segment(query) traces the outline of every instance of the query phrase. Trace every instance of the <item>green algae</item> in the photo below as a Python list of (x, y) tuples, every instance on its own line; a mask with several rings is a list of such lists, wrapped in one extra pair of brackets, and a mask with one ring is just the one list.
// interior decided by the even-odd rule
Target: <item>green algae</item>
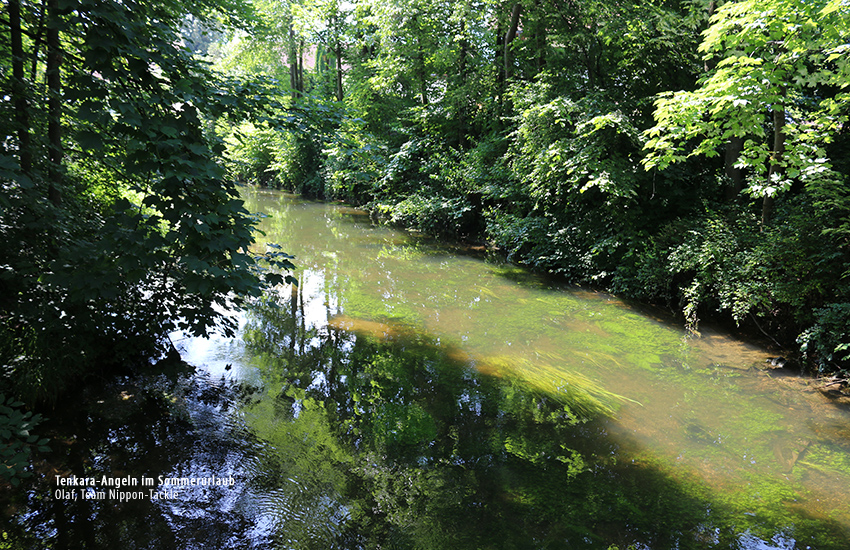
[[(498, 410), (536, 429), (566, 420), (580, 434), (579, 424), (595, 425), (597, 417), (607, 417), (604, 430), (592, 435), (538, 435), (521, 438), (488, 432), (487, 447), (476, 446), (487, 457), (506, 455), (533, 469), (569, 464), (572, 468), (560, 490), (607, 505), (597, 508), (572, 505), (569, 513), (554, 503), (544, 503), (544, 489), (526, 487), (505, 489), (504, 496), (516, 506), (559, 509), (547, 536), (566, 536), (579, 548), (587, 536), (591, 548), (612, 542), (598, 533), (630, 527), (583, 523), (576, 510), (598, 519), (605, 507), (623, 514), (626, 524), (653, 525), (677, 514), (675, 504), (653, 507), (631, 491), (645, 490), (664, 501), (687, 494), (688, 518), (665, 535), (657, 533), (621, 545), (653, 540), (656, 547), (738, 547), (741, 537), (790, 538), (820, 548), (838, 548), (850, 525), (847, 490), (829, 499), (826, 479), (839, 487), (850, 486), (846, 448), (822, 441), (808, 424), (819, 425), (821, 419), (806, 416), (810, 399), (791, 395), (751, 365), (763, 364), (767, 354), (706, 332), (698, 339), (668, 324), (646, 318), (610, 296), (556, 286), (513, 266), (454, 256), (423, 242), (379, 228), (361, 227), (362, 219), (338, 213), (322, 219), (335, 229), (284, 230), (310, 239), (296, 252), (311, 277), (322, 277), (321, 292), (311, 298), (306, 290), (298, 301), (316, 330), (302, 337), (370, 351), (376, 357), (396, 357), (380, 346), (401, 346), (418, 352), (417, 358), (387, 359), (350, 376), (351, 406), (346, 429), (370, 435), (380, 457), (449, 439), (458, 454), (462, 430), (420, 396), (393, 403), (391, 396), (430, 394), (416, 385), (457, 378), (501, 388)], [(309, 384), (320, 365), (366, 363), (312, 351), (305, 360), (314, 364), (298, 380)], [(628, 491), (602, 480), (622, 468), (625, 476), (645, 475), (659, 484), (653, 489), (627, 483)], [(609, 439), (616, 432), (616, 464), (600, 458), (607, 455), (581, 438)], [(470, 410), (484, 407), (481, 396), (470, 390), (464, 398)], [(453, 476), (421, 477), (423, 484), (443, 484)], [(416, 460), (457, 460), (457, 453), (441, 459), (420, 457)], [(412, 477), (416, 465), (403, 468)], [(491, 420), (503, 430), (503, 420)]]

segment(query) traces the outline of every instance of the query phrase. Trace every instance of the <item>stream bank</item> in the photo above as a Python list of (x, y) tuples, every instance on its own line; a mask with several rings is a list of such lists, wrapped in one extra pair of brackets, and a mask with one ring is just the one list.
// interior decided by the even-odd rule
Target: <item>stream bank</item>
[(263, 547), (312, 548), (586, 548), (845, 549), (850, 541), (850, 412), (805, 385), (806, 380), (764, 368), (770, 352), (705, 328), (699, 339), (610, 295), (558, 285), (511, 265), (469, 257), (369, 222), (366, 213), (338, 205), (317, 204), (276, 192), (253, 191), (245, 196), (250, 210), (268, 213), (262, 227), (269, 242), (290, 243), (298, 265), (298, 287), (280, 287), (273, 304), (261, 301), (236, 315), (240, 337), (178, 340), (182, 357), (198, 371), (190, 376), (119, 379), (85, 400), (87, 411), (65, 415), (78, 424), (55, 463), (64, 476), (235, 478), (234, 487), (206, 487), (160, 502), (70, 501), (54, 498), (55, 480), (44, 473), (42, 489), (27, 490), (12, 521), (57, 547), (72, 547), (69, 536), (87, 548), (137, 538), (150, 548)]

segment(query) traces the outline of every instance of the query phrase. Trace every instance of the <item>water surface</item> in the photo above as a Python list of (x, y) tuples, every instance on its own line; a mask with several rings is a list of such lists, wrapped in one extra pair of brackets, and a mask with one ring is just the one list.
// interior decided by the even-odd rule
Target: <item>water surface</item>
[[(370, 223), (365, 212), (339, 205), (313, 203), (273, 191), (245, 190), (247, 209), (264, 214), (259, 250), (272, 241), (296, 256), (298, 287), (280, 286), (272, 295), (237, 313), (241, 332), (237, 338), (177, 339), (183, 358), (199, 372), (118, 379), (80, 395), (59, 433), (71, 433), (37, 469), (43, 478), (11, 503), (13, 548), (406, 548), (429, 549), (589, 548), (844, 549), (850, 547), (850, 411), (792, 372), (765, 369), (769, 352), (706, 329), (697, 339), (669, 321), (640, 311), (610, 295), (558, 285), (516, 267)], [(196, 489), (162, 502), (69, 501), (52, 497), (54, 475), (233, 476), (237, 484), (226, 489)]]
[[(258, 376), (300, 407), (304, 399), (323, 412), (329, 435), (346, 455), (339, 468), (351, 476), (369, 453), (379, 453), (387, 471), (404, 470), (411, 476), (429, 475), (441, 462), (484, 477), (518, 476), (522, 490), (503, 479), (480, 507), (491, 512), (480, 517), (481, 532), (469, 528), (470, 547), (485, 545), (483, 532), (497, 530), (500, 506), (527, 504), (510, 536), (502, 532), (501, 539), (546, 546), (627, 544), (769, 548), (846, 547), (850, 538), (850, 417), (846, 408), (831, 401), (794, 373), (765, 369), (769, 352), (706, 329), (698, 339), (668, 321), (643, 314), (613, 296), (553, 285), (514, 266), (464, 254), (417, 237), (372, 225), (364, 213), (344, 206), (311, 203), (273, 192), (253, 192), (246, 197), (249, 209), (270, 215), (262, 223), (266, 241), (280, 243), (297, 257), (299, 288), (280, 289), (281, 309), (257, 307), (250, 313), (247, 333), (252, 357), (244, 365), (246, 375)], [(460, 425), (472, 422), (490, 444), (478, 458), (447, 447), (449, 440), (460, 446)], [(604, 501), (603, 510), (587, 502), (564, 511), (563, 497)], [(351, 432), (385, 442), (368, 452)], [(359, 388), (354, 376), (368, 377), (372, 393)], [(451, 512), (470, 514), (469, 504), (459, 500)], [(546, 487), (575, 494), (540, 496)], [(272, 413), (248, 412), (266, 423)], [(490, 469), (473, 468), (469, 461), (488, 462)], [(338, 496), (340, 509), (346, 511), (350, 497)], [(485, 490), (478, 483), (466, 488), (471, 494)], [(534, 411), (512, 410), (522, 402)], [(493, 419), (482, 411), (493, 406)], [(417, 538), (412, 546), (429, 546)], [(657, 503), (642, 502), (652, 494)]]

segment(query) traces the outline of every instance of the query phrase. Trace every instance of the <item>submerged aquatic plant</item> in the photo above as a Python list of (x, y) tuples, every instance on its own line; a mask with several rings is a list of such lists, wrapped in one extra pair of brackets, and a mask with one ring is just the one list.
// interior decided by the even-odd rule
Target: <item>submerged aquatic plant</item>
[(554, 400), (560, 404), (578, 420), (588, 420), (601, 415), (613, 416), (617, 408), (621, 403), (632, 400), (604, 389), (601, 384), (583, 374), (545, 363), (535, 363), (525, 358), (506, 356), (492, 356), (473, 361), (479, 372), (500, 377), (525, 386), (526, 390)]

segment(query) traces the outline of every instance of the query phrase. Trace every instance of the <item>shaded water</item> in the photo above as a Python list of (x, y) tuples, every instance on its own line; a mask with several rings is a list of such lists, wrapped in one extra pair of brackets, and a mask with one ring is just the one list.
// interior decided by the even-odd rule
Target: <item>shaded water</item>
[[(297, 291), (284, 290), (285, 307), (273, 314), (261, 308), (252, 312), (248, 335), (256, 357), (248, 366), (258, 367), (264, 380), (298, 373), (300, 388), (314, 389), (316, 401), (344, 411), (346, 398), (359, 400), (354, 418), (390, 432), (373, 438), (401, 438), (419, 450), (402, 462), (421, 475), (415, 464), (462, 462), (464, 471), (477, 471), (456, 453), (448, 450), (435, 459), (432, 449), (458, 439), (445, 416), (456, 417), (461, 409), (478, 419), (480, 437), (500, 441), (484, 455), (492, 462), (497, 448), (506, 462), (533, 476), (552, 470), (556, 481), (539, 480), (557, 490), (547, 500), (536, 493), (544, 488), (500, 486), (501, 498), (524, 504), (534, 519), (519, 519), (515, 529), (533, 540), (535, 530), (544, 529), (548, 546), (645, 543), (652, 547), (703, 545), (759, 547), (848, 547), (850, 539), (850, 419), (847, 409), (830, 401), (792, 373), (764, 370), (768, 352), (706, 330), (699, 339), (686, 336), (680, 328), (638, 312), (612, 296), (552, 286), (518, 268), (465, 255), (369, 223), (363, 213), (341, 206), (315, 204), (262, 191), (248, 198), (249, 209), (270, 214), (263, 226), (269, 241), (287, 243), (299, 267)], [(508, 411), (503, 389), (492, 389), (502, 398), (482, 395), (482, 386), (497, 382), (521, 391), (539, 418), (515, 434), (490, 434), (492, 421), (507, 431), (501, 415), (528, 416), (529, 412)], [(350, 372), (361, 348), (370, 347), (370, 357), (380, 357), (392, 368), (366, 363), (367, 377), (389, 378), (398, 388), (365, 406)], [(557, 491), (606, 503), (599, 509), (586, 502), (567, 515)], [(574, 421), (607, 410), (612, 414), (577, 425), (552, 419), (558, 410)], [(405, 372), (405, 357), (418, 347), (425, 358)], [(402, 468), (391, 452), (379, 446), (386, 469)], [(490, 423), (480, 411), (490, 399), (498, 411)], [(451, 414), (433, 404), (446, 398), (456, 403)], [(460, 376), (465, 381), (450, 391), (444, 377)], [(483, 509), (499, 508), (492, 500), (480, 503)], [(452, 513), (470, 513), (463, 505)]]
[[(255, 455), (260, 446), (240, 420), (235, 408), (255, 391), (249, 386), (211, 378), (206, 373), (188, 374), (180, 370), (158, 368), (142, 377), (126, 376), (90, 386), (78, 393), (39, 430), (51, 438), (51, 452), (37, 456), (34, 482), (23, 484), (17, 495), (0, 492), (0, 549), (152, 549), (156, 548), (233, 549), (269, 548), (270, 531), (259, 500), (243, 470), (245, 458)], [(233, 485), (168, 487), (159, 482), (159, 476), (201, 478), (215, 476), (234, 479)], [(60, 485), (56, 479), (95, 479), (94, 483)], [(129, 479), (133, 485), (115, 486), (100, 483), (105, 478), (111, 481)]]
[(243, 333), (239, 339), (182, 340), (183, 358), (203, 371), (198, 376), (123, 381), (105, 388), (104, 397), (89, 396), (82, 424), (93, 433), (70, 445), (61, 474), (234, 476), (235, 487), (194, 490), (172, 500), (123, 503), (56, 500), (37, 487), (26, 494), (15, 521), (58, 548), (435, 548), (797, 548), (842, 549), (850, 548), (850, 413), (789, 372), (764, 370), (767, 352), (709, 331), (690, 339), (678, 327), (639, 312), (611, 296), (552, 285), (517, 268), (467, 255), (371, 223), (363, 212), (342, 206), (312, 203), (274, 192), (248, 191), (247, 209), (266, 213), (263, 237), (296, 255), (298, 288), (280, 287), (276, 306), (264, 301), (239, 314)]

